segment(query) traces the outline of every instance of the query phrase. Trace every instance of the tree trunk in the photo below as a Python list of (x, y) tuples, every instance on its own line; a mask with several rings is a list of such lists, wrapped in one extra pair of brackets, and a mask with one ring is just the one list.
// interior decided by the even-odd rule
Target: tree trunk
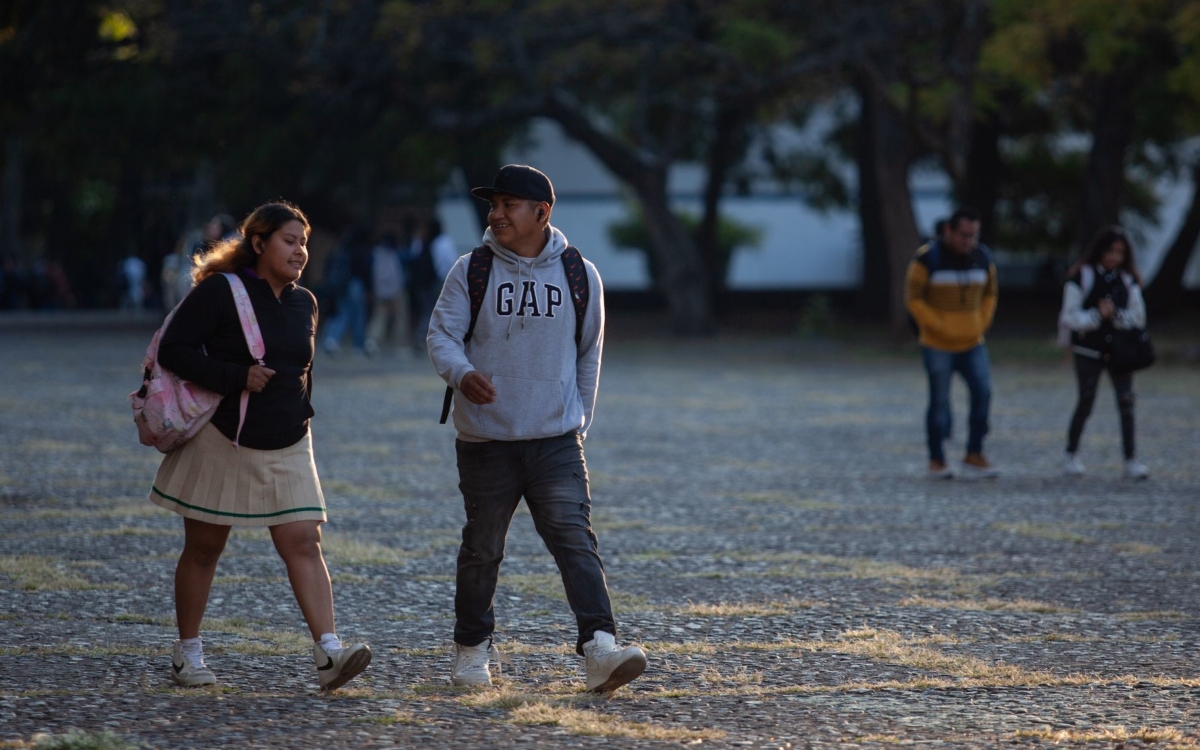
[(1183, 282), (1184, 273), (1200, 239), (1200, 161), (1192, 164), (1193, 197), (1184, 222), (1167, 252), (1153, 278), (1145, 288), (1146, 304), (1155, 312), (1173, 312), (1185, 303), (1185, 293)]
[(713, 140), (708, 150), (707, 163), (707, 178), (703, 198), (703, 211), (696, 238), (698, 249), (707, 277), (707, 285), (718, 314), (721, 297), (728, 285), (728, 270), (732, 259), (725, 256), (719, 245), (720, 223), (720, 203), (724, 186), (732, 167), (740, 158), (742, 150), (737, 147), (745, 125), (742, 107), (727, 102), (720, 105), (715, 122)]
[(861, 81), (857, 86), (862, 106), (858, 131), (859, 144), (857, 158), (859, 185), (858, 208), (862, 232), (863, 252), (863, 279), (860, 291), (860, 309), (875, 320), (886, 321), (893, 332), (903, 332), (907, 326), (907, 314), (903, 299), (905, 273), (920, 238), (912, 208), (912, 199), (908, 178), (912, 148), (911, 139), (903, 123), (890, 106), (867, 82)]
[(631, 183), (640, 202), (655, 259), (662, 271), (662, 285), (660, 289), (668, 304), (673, 332), (681, 336), (709, 336), (714, 332), (713, 301), (709, 292), (709, 276), (700, 260), (695, 243), (686, 228), (671, 209), (667, 192), (666, 169), (653, 170), (645, 169), (638, 179)]
[[(464, 133), (456, 138), (459, 168), (467, 182), (468, 188), (491, 185), (502, 165), (500, 161), (500, 145), (484, 134), (468, 134)], [(469, 199), (479, 223), (480, 236), (486, 230), (488, 223), (489, 204), (472, 197)]]
[(556, 95), (547, 99), (546, 114), (562, 126), (567, 135), (583, 144), (616, 176), (632, 188), (640, 203), (651, 242), (651, 251), (662, 273), (662, 292), (667, 302), (673, 331), (680, 336), (708, 336), (714, 332), (713, 302), (708, 287), (708, 276), (694, 240), (670, 208), (667, 186), (667, 164), (653, 162), (643, 154), (597, 128), (580, 110)]
[(22, 207), (24, 164), (24, 141), (18, 134), (10, 133), (4, 138), (3, 173), (0, 177), (0, 255), (18, 255), (20, 239), (20, 222)]
[(1123, 196), (1126, 154), (1130, 145), (1134, 123), (1134, 110), (1129, 104), (1132, 91), (1132, 74), (1117, 72), (1097, 79), (1093, 84), (1093, 141), (1085, 171), (1083, 202), (1077, 239), (1077, 245), (1081, 252), (1102, 227), (1118, 223)]
[(990, 245), (995, 227), (994, 221), (1004, 167), (1000, 153), (999, 144), (1003, 131), (998, 117), (991, 115), (986, 120), (975, 122), (971, 135), (965, 178), (953, 187), (956, 203), (974, 208), (980, 216), (982, 242)]

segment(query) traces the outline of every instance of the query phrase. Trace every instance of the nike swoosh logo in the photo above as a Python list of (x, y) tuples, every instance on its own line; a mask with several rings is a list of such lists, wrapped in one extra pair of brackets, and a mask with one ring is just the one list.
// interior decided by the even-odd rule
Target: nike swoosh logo
[(322, 671), (331, 669), (335, 666), (331, 658), (327, 656), (327, 664), (323, 666), (319, 666), (318, 669)]
[(183, 668), (182, 664), (177, 665), (173, 661), (172, 664), (174, 670), (177, 674), (181, 672)]

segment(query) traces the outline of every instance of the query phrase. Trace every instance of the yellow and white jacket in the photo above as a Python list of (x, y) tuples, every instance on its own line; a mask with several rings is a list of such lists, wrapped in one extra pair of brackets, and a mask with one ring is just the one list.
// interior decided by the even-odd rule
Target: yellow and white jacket
[(905, 305), (918, 325), (920, 345), (951, 352), (965, 351), (984, 343), (984, 334), (991, 326), (997, 305), (998, 293), (996, 268), (986, 247), (980, 244), (965, 256), (939, 246), (931, 255), (930, 244), (920, 247), (907, 270), (905, 286)]

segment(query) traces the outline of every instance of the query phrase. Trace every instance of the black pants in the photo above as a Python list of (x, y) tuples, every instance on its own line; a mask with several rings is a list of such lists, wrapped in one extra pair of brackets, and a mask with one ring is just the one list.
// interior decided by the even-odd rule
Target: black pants
[[(1092, 411), (1103, 369), (1108, 369), (1106, 363), (1101, 360), (1075, 354), (1074, 363), (1078, 385), (1078, 400), (1069, 426), (1067, 451), (1073, 453), (1077, 451), (1085, 424)], [(1134, 395), (1132, 389), (1132, 373), (1113, 373), (1110, 369), (1109, 374), (1114, 387), (1116, 402), (1120, 418), (1124, 456), (1127, 461), (1135, 457), (1134, 415)]]

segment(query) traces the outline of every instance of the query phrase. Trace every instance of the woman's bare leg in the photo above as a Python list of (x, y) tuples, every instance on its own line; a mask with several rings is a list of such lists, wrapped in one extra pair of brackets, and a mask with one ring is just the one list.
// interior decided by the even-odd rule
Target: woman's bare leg
[(175, 594), (177, 621), (181, 640), (198, 637), (201, 624), (208, 601), (217, 563), (226, 543), (231, 530), (231, 526), (214, 524), (188, 518), (184, 518), (185, 545), (178, 562), (175, 574)]
[(321, 539), (320, 521), (297, 521), (270, 527), (272, 539), (278, 552), (285, 563), (294, 594), (315, 641), (319, 640), (321, 635), (327, 633), (336, 633), (331, 583), (320, 545)]

